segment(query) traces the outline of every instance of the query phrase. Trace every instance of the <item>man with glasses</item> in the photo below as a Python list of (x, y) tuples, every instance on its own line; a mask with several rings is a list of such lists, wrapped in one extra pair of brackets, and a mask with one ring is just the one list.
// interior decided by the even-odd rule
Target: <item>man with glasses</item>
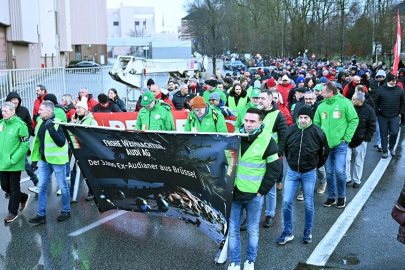
[[(381, 135), (381, 140), (383, 152), (382, 158), (388, 158), (388, 150), (390, 150), (391, 156), (396, 156), (395, 146), (398, 135), (401, 116), (405, 111), (405, 95), (403, 90), (397, 84), (397, 80), (396, 76), (391, 73), (389, 73), (386, 78), (387, 78), (387, 82), (382, 86), (378, 89), (375, 99), (375, 108)], [(389, 142), (388, 139), (388, 134), (389, 136)]]
[[(361, 92), (356, 91), (352, 98), (352, 102), (359, 118), (359, 123), (354, 134), (352, 139), (347, 148), (346, 167), (347, 185), (351, 183), (354, 179), (353, 188), (358, 188), (360, 187), (363, 170), (363, 166), (366, 153), (367, 147), (368, 142), (370, 142), (376, 129), (376, 118), (375, 113), (372, 107), (365, 103), (365, 94)], [(352, 155), (354, 155), (355, 163), (354, 161), (353, 178), (351, 172), (351, 165)]]
[(204, 97), (197, 96), (192, 99), (192, 110), (189, 114), (187, 118), (185, 126), (184, 131), (199, 132), (209, 132), (226, 133), (228, 132), (225, 121), (224, 116), (220, 113), (213, 107), (205, 102)]
[[(361, 79), (358, 75), (354, 76), (352, 81), (348, 84), (347, 84), (343, 90), (343, 96), (348, 97), (346, 98), (351, 99), (355, 91), (356, 86), (362, 84), (361, 81)], [(367, 94), (368, 90), (367, 87), (364, 85), (365, 91)]]

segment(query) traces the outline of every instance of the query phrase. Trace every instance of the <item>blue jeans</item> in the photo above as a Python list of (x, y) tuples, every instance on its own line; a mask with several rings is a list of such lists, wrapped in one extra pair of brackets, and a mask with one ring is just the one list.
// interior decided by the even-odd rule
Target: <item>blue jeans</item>
[(314, 169), (308, 172), (303, 173), (299, 173), (294, 171), (289, 167), (288, 167), (285, 179), (283, 194), (283, 208), (284, 228), (284, 232), (292, 233), (293, 225), (293, 209), (292, 205), (294, 198), (296, 189), (301, 181), (302, 186), (304, 198), (305, 212), (305, 221), (304, 230), (310, 233), (312, 229), (314, 217), (314, 204), (313, 199), (314, 189), (317, 177), (316, 176), (317, 171), (318, 170)]
[(345, 197), (346, 185), (346, 162), (347, 148), (348, 144), (344, 141), (334, 148), (330, 148), (329, 156), (325, 164), (325, 168), (327, 177), (327, 188), (328, 198), (332, 199), (336, 199), (336, 186), (337, 190), (338, 198), (342, 198)]
[(376, 119), (376, 133), (377, 141), (377, 145), (381, 146), (381, 137), (379, 125), (378, 120), (378, 116)]
[(276, 185), (274, 185), (272, 189), (270, 191), (266, 196), (266, 205), (265, 216), (269, 216), (274, 217), (276, 208), (277, 196)]
[(229, 222), (229, 243), (230, 259), (230, 263), (234, 262), (237, 266), (241, 264), (241, 254), (240, 231), (240, 225), (242, 220), (243, 214), (243, 209), (246, 209), (246, 219), (247, 225), (248, 241), (246, 249), (246, 260), (249, 260), (251, 262), (255, 262), (257, 254), (259, 238), (259, 225), (263, 203), (264, 196), (257, 196), (253, 199), (244, 201), (238, 200), (234, 200), (231, 206), (231, 212)]
[(66, 177), (66, 164), (60, 165), (50, 164), (42, 160), (38, 162), (39, 178), (38, 188), (39, 188), (38, 198), (39, 208), (37, 214), (41, 216), (46, 216), (47, 191), (48, 183), (51, 178), (52, 173), (54, 172), (58, 185), (62, 192), (62, 212), (70, 212), (70, 197), (69, 190)]

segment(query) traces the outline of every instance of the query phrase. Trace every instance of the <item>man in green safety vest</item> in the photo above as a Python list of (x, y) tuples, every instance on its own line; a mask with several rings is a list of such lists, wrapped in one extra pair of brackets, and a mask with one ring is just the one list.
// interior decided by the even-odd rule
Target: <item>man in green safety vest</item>
[(244, 123), (236, 132), (248, 134), (248, 137), (242, 137), (239, 158), (239, 163), (237, 169), (230, 217), (229, 222), (229, 238), (230, 264), (227, 270), (239, 270), (241, 263), (240, 227), (243, 209), (246, 210), (248, 238), (246, 252), (246, 260), (244, 263), (244, 270), (253, 269), (257, 254), (259, 237), (259, 225), (264, 196), (270, 191), (279, 175), (281, 164), (278, 154), (278, 147), (270, 132), (267, 132), (263, 119), (263, 114), (259, 109), (253, 108), (249, 108), (245, 114)]
[(48, 183), (54, 171), (58, 185), (62, 192), (62, 208), (61, 213), (57, 218), (58, 221), (63, 221), (70, 218), (70, 197), (66, 174), (66, 167), (65, 165), (68, 161), (68, 147), (64, 133), (60, 125), (54, 122), (61, 122), (61, 120), (55, 117), (54, 110), (54, 104), (50, 101), (43, 101), (39, 109), (39, 113), (40, 119), (35, 129), (35, 137), (33, 143), (32, 152), (30, 160), (34, 169), (38, 164), (39, 178), (38, 188), (39, 186), (38, 200), (39, 208), (36, 216), (28, 221), (31, 223), (38, 224), (46, 223), (46, 213), (47, 191)]

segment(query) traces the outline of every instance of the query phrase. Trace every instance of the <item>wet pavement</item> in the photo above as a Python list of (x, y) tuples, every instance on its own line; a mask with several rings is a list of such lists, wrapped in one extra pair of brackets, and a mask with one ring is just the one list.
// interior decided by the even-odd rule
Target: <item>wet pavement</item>
[[(64, 222), (56, 221), (61, 205), (61, 197), (56, 195), (57, 185), (53, 179), (48, 192), (47, 224), (34, 226), (27, 221), (35, 216), (38, 202), (37, 195), (32, 194), (31, 201), (26, 210), (20, 214), (18, 219), (10, 224), (0, 224), (0, 269), (161, 269), (226, 269), (226, 266), (216, 266), (213, 262), (219, 247), (207, 236), (197, 228), (180, 220), (122, 211), (109, 211), (100, 215), (93, 201), (86, 202), (87, 187), (83, 182), (80, 187), (78, 202), (71, 205), (72, 217)], [(303, 232), (304, 210), (304, 202), (294, 201), (294, 231), (295, 239), (283, 246), (277, 246), (275, 241), (282, 232), (281, 204), (283, 192), (278, 192), (276, 216), (273, 227), (266, 229), (260, 228), (259, 250), (255, 269), (295, 269), (300, 262), (299, 269), (402, 269), (405, 246), (396, 241), (398, 226), (389, 216), (394, 202), (397, 198), (404, 181), (405, 157), (401, 156), (404, 146), (403, 135), (402, 142), (397, 151), (399, 157), (393, 159), (381, 180), (345, 236), (336, 248), (325, 267), (314, 267), (304, 265), (307, 259), (343, 211), (334, 207), (326, 208), (321, 205), (326, 199), (326, 194), (315, 194), (315, 219), (312, 244), (305, 244), (301, 242)], [(380, 159), (382, 153), (377, 153), (370, 142), (368, 149), (363, 179), (368, 178)], [(7, 216), (7, 200), (1, 191), (0, 202), (0, 217)], [(359, 189), (353, 189), (350, 185), (347, 189), (347, 199), (348, 203), (355, 196)], [(33, 183), (29, 182), (22, 183), (22, 191), (29, 193), (28, 188)], [(242, 248), (246, 243), (246, 232), (242, 232)]]

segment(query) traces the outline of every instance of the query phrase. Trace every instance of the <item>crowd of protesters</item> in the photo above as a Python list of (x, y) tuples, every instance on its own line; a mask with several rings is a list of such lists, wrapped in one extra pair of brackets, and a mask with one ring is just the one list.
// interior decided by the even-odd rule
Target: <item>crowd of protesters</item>
[[(225, 117), (234, 117), (236, 132), (247, 133), (252, 140), (242, 141), (240, 163), (235, 182), (234, 198), (230, 221), (230, 241), (231, 263), (228, 269), (241, 269), (239, 230), (247, 230), (249, 239), (244, 269), (253, 269), (258, 247), (258, 229), (262, 207), (265, 201), (266, 207), (263, 228), (271, 227), (275, 216), (277, 190), (282, 191), (283, 201), (282, 206), (284, 229), (277, 242), (281, 246), (294, 239), (292, 228), (293, 219), (292, 210), (293, 197), (298, 187), (301, 191), (296, 199), (305, 201), (305, 227), (303, 231), (303, 243), (311, 243), (314, 218), (314, 193), (327, 193), (327, 200), (323, 203), (324, 207), (346, 208), (346, 187), (357, 188), (361, 187), (364, 161), (367, 154), (367, 144), (372, 142), (376, 151), (382, 152), (382, 158), (396, 157), (395, 147), (400, 127), (404, 123), (405, 101), (404, 87), (405, 77), (405, 68), (400, 68), (395, 75), (382, 62), (369, 65), (353, 60), (346, 65), (324, 61), (309, 61), (304, 58), (292, 59), (264, 60), (256, 59), (247, 61), (246, 66), (257, 67), (254, 72), (228, 73), (217, 72), (208, 77), (202, 84), (198, 78), (191, 78), (185, 83), (172, 79), (163, 88), (150, 79), (142, 90), (135, 108), (138, 112), (136, 130), (153, 130), (176, 131), (172, 111), (177, 110), (188, 113), (184, 128), (188, 132), (205, 132), (228, 133)], [(21, 105), (21, 98), (17, 92), (10, 92), (2, 108), (0, 124), (0, 138), (14, 143), (1, 146), (0, 151), (8, 153), (10, 160), (1, 160), (0, 173), (2, 189), (10, 196), (9, 213), (4, 221), (11, 224), (18, 216), (18, 211), (23, 211), (30, 199), (30, 195), (21, 192), (19, 182), (22, 170), (26, 171), (34, 185), (28, 190), (38, 194), (38, 213), (28, 221), (37, 224), (46, 223), (47, 184), (54, 172), (62, 197), (62, 206), (58, 221), (64, 221), (70, 217), (70, 206), (76, 170), (70, 166), (71, 152), (58, 122), (69, 122), (87, 125), (99, 125), (91, 113), (116, 112), (128, 112), (125, 103), (113, 88), (95, 98), (85, 87), (80, 87), (78, 96), (63, 95), (60, 104), (54, 94), (48, 92), (45, 85), (37, 85), (32, 119), (27, 109)], [(250, 148), (254, 146), (253, 141), (260, 141), (269, 147), (261, 149), (259, 157)], [(287, 173), (283, 182), (283, 157), (287, 162)], [(30, 135), (34, 137), (30, 156), (28, 156)], [(259, 182), (253, 183), (249, 179), (261, 178)], [(90, 191), (85, 200), (93, 200)], [(242, 210), (246, 210), (246, 218), (242, 220)], [(6, 133), (11, 128), (18, 132)], [(68, 182), (69, 177), (71, 182), (70, 190)], [(255, 171), (250, 168), (262, 168)]]

